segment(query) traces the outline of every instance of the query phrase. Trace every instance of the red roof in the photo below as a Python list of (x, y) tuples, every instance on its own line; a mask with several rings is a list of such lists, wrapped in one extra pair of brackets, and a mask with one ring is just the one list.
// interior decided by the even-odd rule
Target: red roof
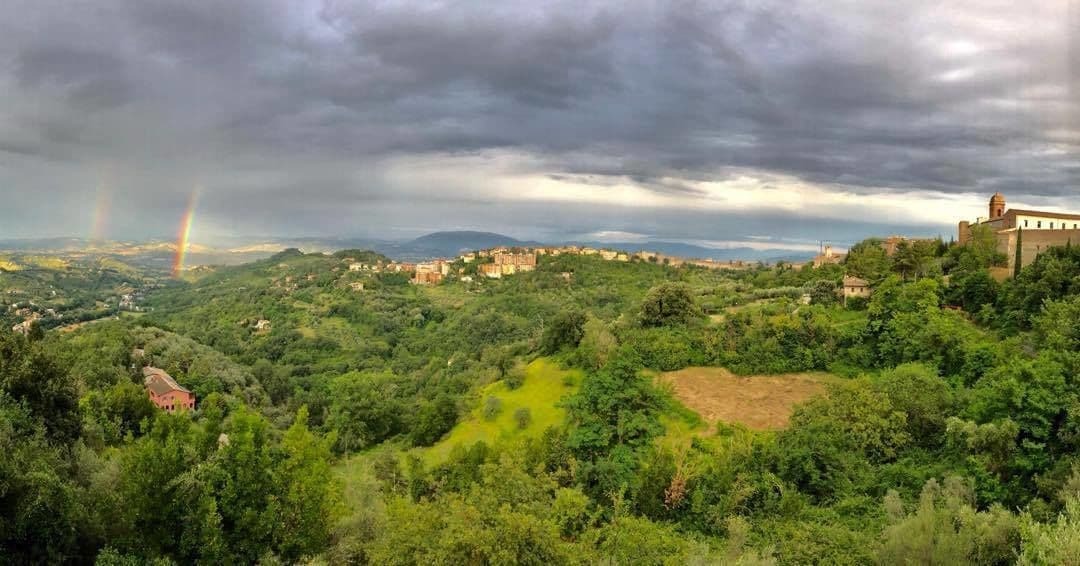
[(143, 368), (144, 382), (145, 386), (157, 395), (163, 395), (173, 391), (177, 391), (187, 393), (191, 392), (178, 384), (168, 373), (161, 369), (147, 366)]

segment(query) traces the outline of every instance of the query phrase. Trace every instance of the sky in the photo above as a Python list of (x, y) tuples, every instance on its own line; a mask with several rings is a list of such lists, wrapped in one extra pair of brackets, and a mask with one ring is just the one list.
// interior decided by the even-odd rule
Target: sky
[(430, 2), (275, 0), (7, 0), (0, 16), (0, 238), (71, 236), (119, 239), (161, 237), (175, 233), (193, 202), (192, 239), (206, 243), (225, 237), (316, 236), (406, 238), (438, 230), (487, 230), (527, 239), (674, 240), (720, 247), (815, 249), (822, 239), (844, 245), (874, 234), (953, 235), (957, 221), (984, 215), (990, 194), (1001, 190), (1013, 206), (1080, 211), (1080, 0), (998, 1), (851, 0)]

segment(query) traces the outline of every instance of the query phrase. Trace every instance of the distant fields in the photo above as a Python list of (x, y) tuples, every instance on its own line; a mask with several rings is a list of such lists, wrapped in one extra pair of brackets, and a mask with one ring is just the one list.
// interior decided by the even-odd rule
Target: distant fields
[[(541, 357), (529, 364), (526, 369), (526, 377), (522, 386), (512, 391), (501, 381), (490, 384), (482, 390), (479, 405), (459, 422), (445, 438), (430, 448), (423, 451), (424, 460), (429, 464), (443, 462), (456, 445), (468, 446), (480, 441), (489, 443), (538, 436), (549, 427), (563, 424), (566, 410), (556, 405), (563, 397), (576, 391), (580, 385), (583, 375), (580, 370), (563, 370), (550, 360)], [(492, 396), (498, 397), (502, 402), (502, 411), (491, 421), (484, 419), (482, 412), (487, 398)], [(529, 408), (533, 420), (527, 428), (519, 430), (514, 420), (514, 412), (521, 407)], [(569, 385), (564, 382), (568, 375), (573, 382)]]
[(723, 368), (698, 367), (660, 374), (659, 382), (669, 384), (675, 397), (687, 407), (696, 412), (710, 425), (717, 422), (740, 423), (753, 430), (774, 430), (786, 427), (794, 406), (824, 392), (827, 384), (840, 378), (824, 373), (801, 373), (780, 375), (738, 376)]

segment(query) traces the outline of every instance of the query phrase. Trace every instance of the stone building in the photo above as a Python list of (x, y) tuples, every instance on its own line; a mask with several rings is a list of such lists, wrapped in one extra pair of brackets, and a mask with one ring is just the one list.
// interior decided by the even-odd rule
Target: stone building
[(1021, 267), (1030, 265), (1040, 253), (1051, 247), (1062, 246), (1072, 243), (1080, 244), (1080, 214), (1014, 209), (1007, 209), (1005, 196), (997, 192), (991, 199), (989, 205), (989, 217), (977, 219), (973, 222), (963, 221), (958, 224), (958, 242), (964, 246), (970, 241), (972, 228), (976, 226), (985, 226), (990, 228), (997, 239), (998, 251), (1004, 254), (1008, 261), (1009, 274), (1014, 269), (1018, 242), (1020, 246)]
[(831, 245), (825, 245), (822, 250), (822, 252), (813, 259), (813, 267), (818, 268), (826, 265), (835, 264), (841, 264), (848, 254), (844, 253), (836, 253)]
[(850, 298), (869, 298), (872, 292), (868, 281), (854, 276), (845, 276), (843, 280), (843, 299), (845, 306)]

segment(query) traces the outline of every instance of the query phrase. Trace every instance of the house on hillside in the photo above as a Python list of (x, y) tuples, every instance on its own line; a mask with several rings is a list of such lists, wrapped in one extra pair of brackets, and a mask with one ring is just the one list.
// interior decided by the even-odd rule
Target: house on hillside
[(159, 368), (147, 366), (143, 368), (144, 383), (151, 401), (155, 406), (170, 413), (179, 410), (193, 410), (195, 406), (195, 396), (192, 392), (181, 386), (166, 372)]
[(863, 279), (852, 276), (845, 276), (843, 280), (843, 301), (846, 306), (849, 298), (869, 298), (872, 293), (869, 282)]

